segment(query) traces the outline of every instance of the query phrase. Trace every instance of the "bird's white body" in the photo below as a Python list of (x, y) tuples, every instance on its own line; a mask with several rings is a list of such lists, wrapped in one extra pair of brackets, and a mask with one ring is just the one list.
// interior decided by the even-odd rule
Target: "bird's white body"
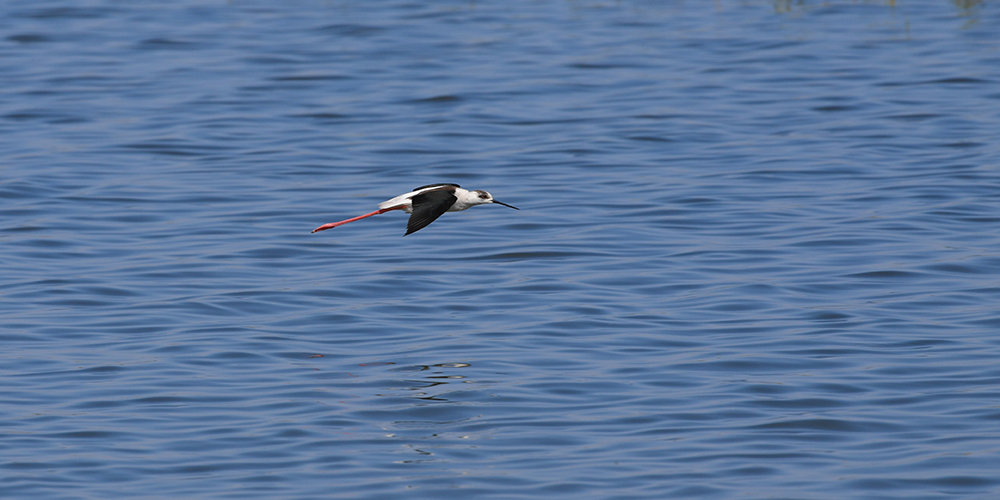
[[(447, 211), (450, 212), (463, 211), (474, 206), (493, 202), (492, 197), (486, 191), (470, 191), (459, 187), (455, 187), (453, 193), (457, 199), (454, 203)], [(413, 208), (413, 197), (429, 191), (440, 189), (440, 186), (430, 186), (407, 193), (403, 194), (378, 204), (379, 209), (385, 209), (402, 205), (405, 205), (404, 212), (411, 215)], [(487, 195), (485, 198), (480, 195), (484, 193)]]
[(468, 190), (460, 188), (458, 184), (433, 184), (419, 187), (409, 192), (379, 203), (379, 210), (366, 214), (337, 222), (325, 224), (312, 231), (313, 233), (329, 229), (358, 220), (395, 210), (402, 210), (411, 215), (409, 219), (405, 236), (424, 228), (446, 212), (463, 211), (477, 205), (495, 203), (517, 210), (517, 207), (495, 200), (490, 193), (482, 190)]

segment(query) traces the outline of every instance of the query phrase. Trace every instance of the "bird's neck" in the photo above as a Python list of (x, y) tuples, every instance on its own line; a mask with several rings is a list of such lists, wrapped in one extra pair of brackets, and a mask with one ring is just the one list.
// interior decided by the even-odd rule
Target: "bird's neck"
[(457, 199), (449, 211), (460, 211), (465, 210), (473, 206), (477, 205), (479, 200), (477, 196), (469, 191), (461, 188), (456, 188), (455, 195)]

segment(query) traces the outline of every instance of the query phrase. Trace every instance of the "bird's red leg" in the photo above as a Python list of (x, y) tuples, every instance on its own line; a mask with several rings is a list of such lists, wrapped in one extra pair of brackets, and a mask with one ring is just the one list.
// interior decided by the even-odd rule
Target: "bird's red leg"
[(398, 210), (406, 208), (406, 204), (379, 210), (366, 214), (341, 221), (325, 224), (313, 230), (312, 233), (313, 233), (336, 227), (355, 221), (390, 211), (394, 210)]

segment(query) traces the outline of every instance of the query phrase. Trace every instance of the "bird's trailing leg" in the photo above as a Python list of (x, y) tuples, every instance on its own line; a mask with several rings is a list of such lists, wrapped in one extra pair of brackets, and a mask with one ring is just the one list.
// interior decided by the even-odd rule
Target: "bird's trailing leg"
[(313, 233), (333, 228), (352, 222), (369, 217), (395, 210), (401, 210), (406, 208), (406, 205), (399, 205), (393, 207), (377, 210), (373, 212), (337, 222), (327, 223), (313, 230), (312, 233)]

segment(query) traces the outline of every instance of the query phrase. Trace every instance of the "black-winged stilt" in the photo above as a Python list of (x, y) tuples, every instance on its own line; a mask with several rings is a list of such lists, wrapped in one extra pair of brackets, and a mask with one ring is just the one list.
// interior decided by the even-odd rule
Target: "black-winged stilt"
[(433, 184), (416, 188), (411, 192), (403, 194), (386, 201), (379, 203), (379, 210), (363, 215), (337, 222), (325, 224), (313, 230), (312, 233), (332, 228), (355, 221), (394, 210), (403, 210), (410, 215), (405, 236), (424, 228), (446, 212), (462, 211), (477, 205), (495, 203), (517, 210), (518, 208), (496, 200), (488, 192), (481, 190), (471, 190), (462, 189), (458, 184)]

